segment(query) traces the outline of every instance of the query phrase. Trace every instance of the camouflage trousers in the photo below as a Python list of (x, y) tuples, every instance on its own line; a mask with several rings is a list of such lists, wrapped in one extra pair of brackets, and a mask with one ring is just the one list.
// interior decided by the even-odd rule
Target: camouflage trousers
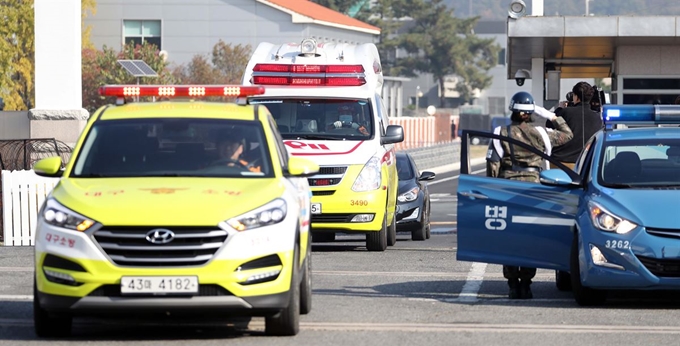
[(537, 268), (532, 268), (512, 266), (508, 266), (504, 265), (503, 268), (503, 274), (506, 279), (511, 280), (520, 279), (523, 281), (525, 281), (533, 279), (537, 271)]

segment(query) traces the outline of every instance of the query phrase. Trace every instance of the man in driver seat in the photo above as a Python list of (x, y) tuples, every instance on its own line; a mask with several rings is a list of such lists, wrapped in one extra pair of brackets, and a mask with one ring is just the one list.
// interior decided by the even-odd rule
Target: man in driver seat
[(327, 130), (328, 131), (341, 128), (351, 128), (357, 130), (360, 134), (368, 136), (369, 134), (366, 128), (362, 125), (355, 121), (355, 117), (353, 113), (353, 106), (345, 104), (341, 104), (343, 105), (338, 106), (338, 120), (328, 125)]
[(261, 172), (261, 167), (259, 166), (250, 165), (246, 160), (240, 159), (244, 149), (244, 140), (242, 137), (234, 134), (220, 136), (217, 140), (216, 147), (219, 159), (212, 164), (217, 165), (223, 164), (230, 167), (237, 167), (239, 166), (247, 169), (252, 172)]

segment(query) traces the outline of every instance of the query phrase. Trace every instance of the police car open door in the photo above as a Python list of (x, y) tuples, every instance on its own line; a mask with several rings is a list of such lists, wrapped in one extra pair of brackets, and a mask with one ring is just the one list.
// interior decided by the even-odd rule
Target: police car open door
[[(458, 204), (457, 217), (458, 260), (561, 270), (568, 271), (571, 245), (579, 195), (583, 190), (560, 186), (549, 186), (539, 183), (487, 177), (483, 169), (481, 175), (469, 174), (471, 170), (468, 152), (468, 141), (466, 137), (493, 137), (502, 141), (507, 140), (522, 146), (519, 142), (497, 135), (475, 131), (465, 131), (461, 143), (461, 171), (457, 193)], [(538, 153), (534, 148), (524, 147)]]

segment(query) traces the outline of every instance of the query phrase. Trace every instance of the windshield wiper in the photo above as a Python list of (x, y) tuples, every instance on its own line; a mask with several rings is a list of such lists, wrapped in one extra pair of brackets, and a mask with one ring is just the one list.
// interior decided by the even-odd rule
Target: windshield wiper
[(613, 188), (632, 188), (633, 186), (632, 184), (614, 183), (606, 183), (601, 185)]
[(323, 135), (317, 135), (310, 134), (306, 135), (295, 135), (296, 139), (310, 139), (315, 140), (313, 139), (320, 140), (341, 140), (345, 139), (342, 137)]

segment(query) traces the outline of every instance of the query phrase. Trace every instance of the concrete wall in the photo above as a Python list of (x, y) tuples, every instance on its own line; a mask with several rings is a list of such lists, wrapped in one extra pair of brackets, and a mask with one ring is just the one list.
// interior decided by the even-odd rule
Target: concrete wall
[(27, 111), (0, 111), (0, 140), (13, 139), (25, 139), (30, 137), (30, 123)]
[(161, 20), (161, 49), (168, 52), (168, 61), (179, 64), (188, 63), (195, 54), (209, 54), (214, 46), (221, 38), (225, 43), (249, 45), (254, 48), (261, 42), (283, 43), (288, 42), (299, 42), (304, 38), (311, 36), (344, 42), (374, 42), (374, 35), (360, 32), (312, 24), (300, 24), (292, 23), (291, 15), (279, 10), (252, 0), (181, 0), (169, 1), (147, 0), (97, 0), (97, 14), (86, 18), (85, 25), (92, 25), (91, 39), (97, 49), (105, 45), (119, 50), (123, 42), (123, 20)]
[(445, 143), (427, 147), (408, 149), (402, 151), (410, 153), (417, 165), (420, 171), (433, 169), (433, 168), (445, 166), (460, 162), (460, 155), (461, 141), (455, 141), (453, 142)]
[(668, 75), (673, 76), (680, 75), (680, 47), (676, 46), (622, 46), (617, 48), (615, 63), (616, 63), (616, 73), (619, 75)]

